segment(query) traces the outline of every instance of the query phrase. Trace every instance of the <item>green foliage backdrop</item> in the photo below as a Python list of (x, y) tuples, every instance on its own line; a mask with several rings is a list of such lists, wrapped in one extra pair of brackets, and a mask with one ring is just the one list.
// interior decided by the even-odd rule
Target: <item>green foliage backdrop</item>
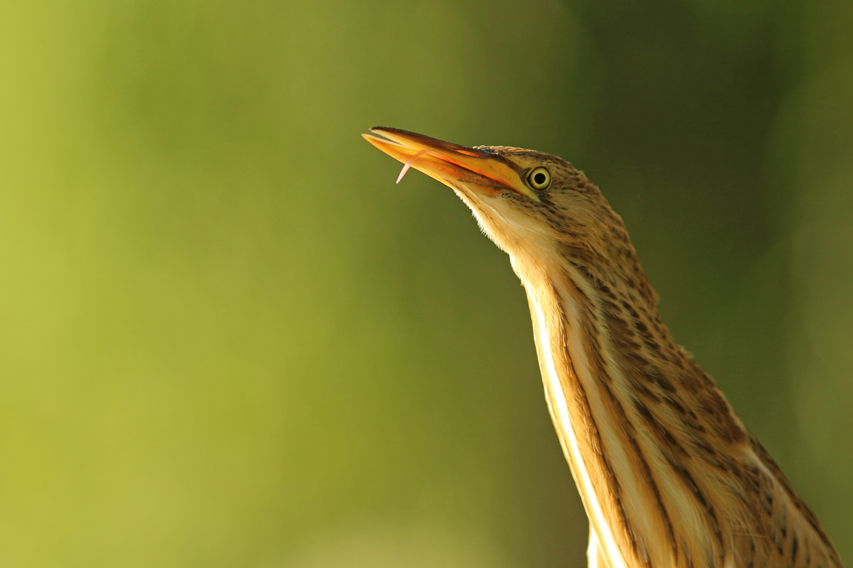
[(372, 124), (398, 126), (461, 143), (523, 146), (561, 155), (589, 174), (623, 216), (661, 301), (665, 322), (721, 385), (748, 426), (761, 438), (821, 519), (845, 560), (853, 562), (853, 412), (853, 41), (853, 4), (842, 2), (664, 0), (635, 4), (607, 0), (455, 1), (5, 0), (0, 8), (0, 562), (8, 567), (519, 567), (584, 566), (586, 522), (544, 405), (524, 293), (503, 254), (481, 236), (465, 207), (446, 188), (414, 172), (395, 187), (398, 166), (358, 137)]

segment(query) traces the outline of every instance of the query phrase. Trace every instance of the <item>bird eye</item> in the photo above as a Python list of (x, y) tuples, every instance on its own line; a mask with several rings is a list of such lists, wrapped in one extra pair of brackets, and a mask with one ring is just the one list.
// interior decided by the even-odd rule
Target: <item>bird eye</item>
[(551, 176), (548, 170), (543, 167), (537, 167), (530, 172), (527, 179), (528, 183), (536, 190), (544, 190), (551, 184)]

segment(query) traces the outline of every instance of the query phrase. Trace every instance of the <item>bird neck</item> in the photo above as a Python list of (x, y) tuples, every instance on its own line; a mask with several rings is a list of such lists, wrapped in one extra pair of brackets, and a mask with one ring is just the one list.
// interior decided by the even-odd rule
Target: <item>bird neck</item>
[[(554, 424), (600, 546), (611, 567), (672, 562), (678, 534), (695, 534), (698, 542), (721, 530), (707, 513), (708, 503), (688, 471), (668, 460), (689, 445), (683, 438), (692, 427), (702, 431), (696, 415), (678, 416), (678, 412), (693, 413), (677, 391), (710, 391), (713, 404), (729, 409), (709, 378), (673, 340), (658, 316), (656, 298), (631, 248), (628, 255), (622, 248), (621, 273), (601, 263), (589, 265), (590, 249), (570, 251), (558, 246), (549, 262), (526, 263), (524, 258), (513, 257), (513, 267), (524, 283), (528, 295), (546, 396)], [(742, 440), (744, 433), (724, 412), (718, 428), (731, 441)], [(673, 517), (683, 522), (675, 527)]]

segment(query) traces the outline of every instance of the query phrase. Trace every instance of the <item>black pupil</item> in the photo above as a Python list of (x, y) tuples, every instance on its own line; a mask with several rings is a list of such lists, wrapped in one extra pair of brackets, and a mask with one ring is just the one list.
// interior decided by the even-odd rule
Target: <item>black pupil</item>
[(534, 183), (537, 185), (543, 185), (546, 181), (546, 176), (543, 172), (539, 172), (534, 175)]

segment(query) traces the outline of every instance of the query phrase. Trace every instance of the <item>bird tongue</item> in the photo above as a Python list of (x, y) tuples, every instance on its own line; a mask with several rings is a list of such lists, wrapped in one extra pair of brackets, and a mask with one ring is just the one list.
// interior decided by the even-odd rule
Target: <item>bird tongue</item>
[(404, 165), (396, 181), (396, 184), (399, 184), (402, 179), (415, 161), (421, 156), (427, 152), (427, 149), (422, 149), (413, 155)]

